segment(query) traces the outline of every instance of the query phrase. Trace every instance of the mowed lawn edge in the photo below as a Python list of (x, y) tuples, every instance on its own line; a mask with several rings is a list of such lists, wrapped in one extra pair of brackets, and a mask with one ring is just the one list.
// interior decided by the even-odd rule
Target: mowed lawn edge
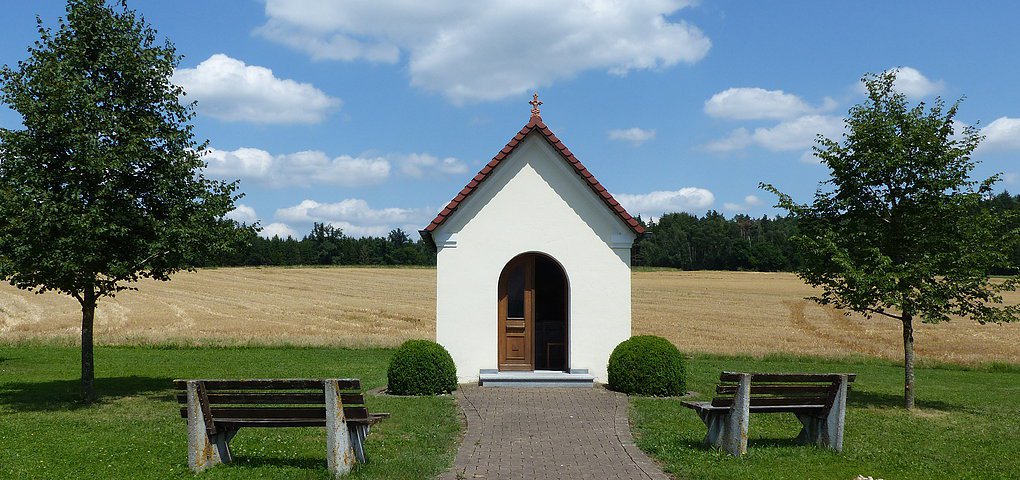
[(938, 364), (917, 369), (917, 409), (909, 412), (902, 408), (903, 380), (902, 365), (880, 359), (847, 357), (842, 359), (771, 355), (760, 358), (694, 354), (688, 364), (690, 398), (705, 400), (712, 398), (721, 370), (756, 372), (851, 372), (859, 374), (848, 396), (844, 451), (838, 454), (824, 449), (796, 445), (793, 441), (801, 426), (792, 414), (751, 414), (748, 454), (738, 459), (701, 443), (707, 430), (695, 412), (680, 405), (681, 398), (630, 397), (630, 412), (636, 443), (669, 473), (681, 479), (765, 478), (776, 479), (852, 479), (860, 475), (886, 479), (905, 478), (950, 478), (1001, 479), (1020, 478), (1020, 459), (1014, 453), (1020, 449), (1020, 415), (1020, 365), (1008, 364), (966, 365)]
[[(462, 427), (453, 397), (394, 397), (377, 392), (386, 382), (386, 369), (393, 349), (355, 349), (299, 347), (251, 347), (105, 346), (96, 348), (98, 403), (87, 406), (77, 402), (80, 351), (77, 347), (0, 343), (0, 478), (193, 478), (187, 467), (186, 421), (180, 417), (171, 381), (175, 378), (360, 378), (367, 392), (366, 401), (371, 412), (390, 412), (392, 417), (373, 427), (365, 448), (370, 462), (358, 466), (349, 478), (431, 478), (451, 466)], [(325, 433), (322, 428), (247, 429), (242, 429), (232, 443), (235, 464), (208, 469), (201, 478), (330, 478), (327, 471)]]

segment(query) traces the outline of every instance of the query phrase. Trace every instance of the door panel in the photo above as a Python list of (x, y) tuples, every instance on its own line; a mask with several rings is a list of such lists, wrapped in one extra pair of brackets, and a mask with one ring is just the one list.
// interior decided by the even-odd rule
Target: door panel
[(499, 284), (499, 370), (534, 370), (533, 334), (534, 326), (534, 287), (535, 259), (533, 255), (524, 255), (514, 260), (504, 268)]

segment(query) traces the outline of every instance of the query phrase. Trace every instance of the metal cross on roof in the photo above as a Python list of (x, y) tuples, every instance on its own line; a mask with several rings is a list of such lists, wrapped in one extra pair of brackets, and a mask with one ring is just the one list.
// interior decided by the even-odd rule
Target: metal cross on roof
[(532, 105), (531, 114), (532, 117), (540, 117), (540, 113), (539, 106), (543, 104), (543, 101), (538, 100), (538, 96), (537, 92), (533, 94), (533, 98), (528, 104)]

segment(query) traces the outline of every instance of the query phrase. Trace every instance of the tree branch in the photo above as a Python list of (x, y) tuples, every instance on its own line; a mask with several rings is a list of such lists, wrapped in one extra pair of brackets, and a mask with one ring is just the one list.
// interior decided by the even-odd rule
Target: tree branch
[(898, 320), (903, 321), (903, 317), (901, 316), (897, 316), (886, 312), (886, 311), (879, 309), (867, 308), (866, 310), (870, 312), (878, 314), (892, 318)]
[(120, 282), (126, 280), (127, 276), (130, 275), (143, 266), (149, 261), (164, 255), (170, 253), (170, 251), (165, 251), (161, 252), (158, 252), (151, 255), (142, 260), (131, 267), (130, 273), (106, 280), (115, 284)]

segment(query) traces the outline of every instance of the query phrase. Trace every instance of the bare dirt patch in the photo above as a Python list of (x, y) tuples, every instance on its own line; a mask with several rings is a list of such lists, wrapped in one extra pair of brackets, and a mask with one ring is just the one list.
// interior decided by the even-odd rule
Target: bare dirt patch
[[(171, 282), (140, 281), (139, 288), (102, 301), (97, 311), (96, 340), (104, 344), (164, 343), (273, 344), (367, 346), (393, 346), (411, 338), (435, 338), (435, 270), (403, 268), (229, 268), (177, 274)], [(633, 333), (662, 335), (677, 344), (683, 351), (757, 356), (774, 353), (834, 356), (857, 354), (894, 359), (901, 358), (901, 336), (898, 322), (888, 319), (847, 316), (804, 299), (813, 291), (790, 273), (654, 271), (633, 273)], [(959, 363), (1020, 362), (1020, 325), (979, 325), (967, 319), (932, 325), (919, 325), (915, 334), (917, 351), (922, 359)], [(0, 284), (0, 340), (75, 339), (79, 334), (80, 310), (75, 300), (53, 293), (37, 295)], [(1007, 296), (1009, 302), (1020, 303), (1020, 293)]]

